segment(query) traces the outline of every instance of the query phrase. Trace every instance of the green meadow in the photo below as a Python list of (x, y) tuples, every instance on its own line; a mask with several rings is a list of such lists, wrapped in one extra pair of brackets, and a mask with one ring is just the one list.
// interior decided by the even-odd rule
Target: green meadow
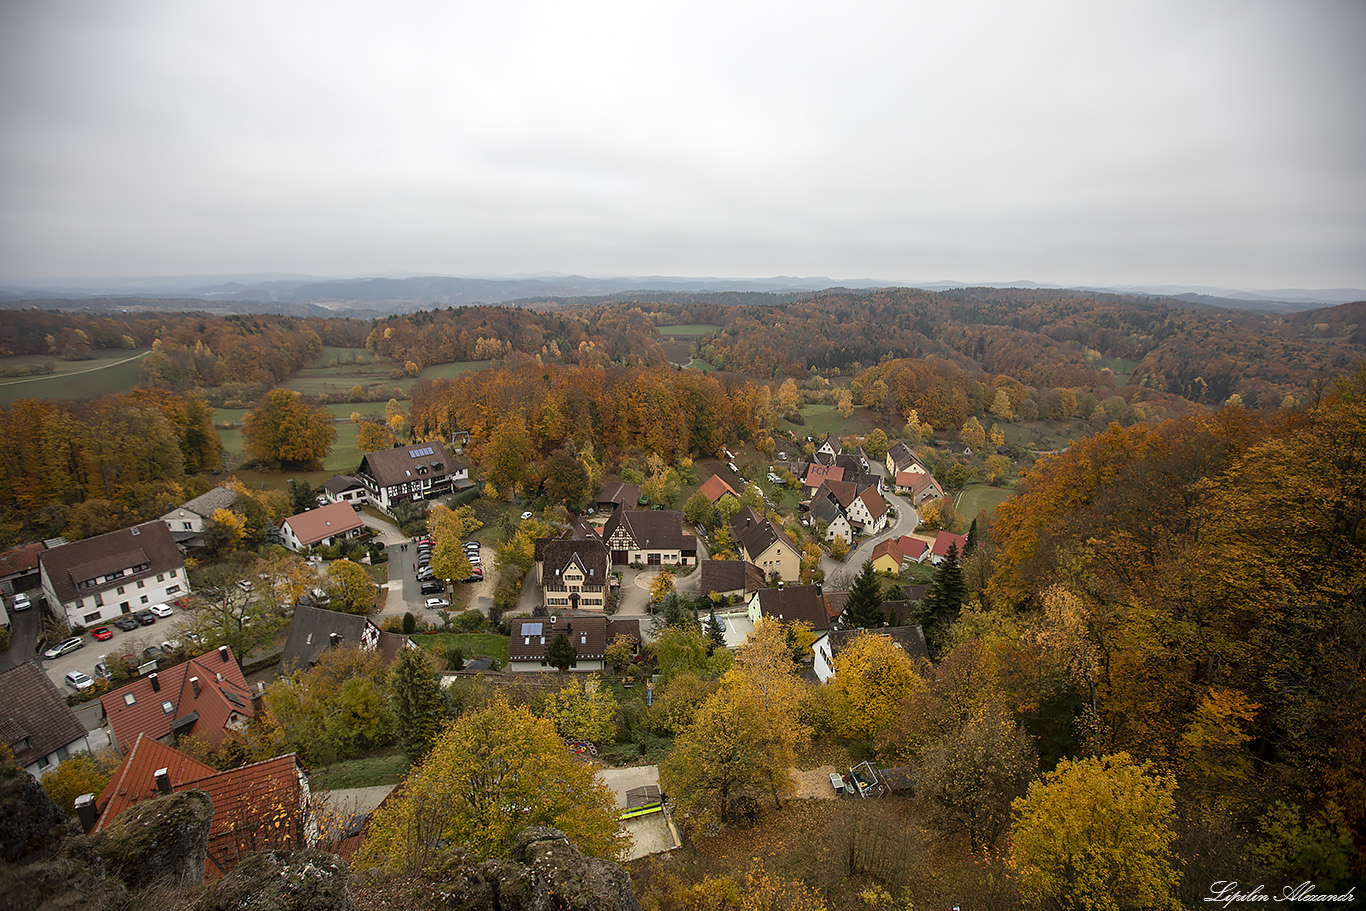
[(0, 364), (13, 367), (41, 366), (52, 362), (56, 368), (55, 373), (34, 377), (0, 378), (0, 407), (23, 398), (52, 399), (92, 398), (111, 393), (126, 393), (136, 385), (142, 360), (151, 349), (121, 349), (112, 351), (100, 351), (92, 360), (66, 361), (54, 357), (36, 356), (19, 356), (0, 359)]

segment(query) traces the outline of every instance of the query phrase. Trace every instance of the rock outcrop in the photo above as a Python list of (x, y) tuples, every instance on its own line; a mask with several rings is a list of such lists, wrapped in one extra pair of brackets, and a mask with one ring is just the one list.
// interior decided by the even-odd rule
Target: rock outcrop
[(461, 852), (451, 852), (424, 877), (426, 898), (417, 895), (418, 906), (443, 911), (641, 911), (627, 871), (617, 863), (584, 856), (558, 829), (531, 826), (519, 835), (510, 858), (471, 863)]
[(154, 885), (182, 887), (196, 885), (203, 882), (212, 816), (212, 800), (205, 791), (191, 790), (144, 801), (127, 809), (90, 840), (105, 862), (108, 873), (134, 890)]
[(348, 867), (337, 855), (309, 849), (295, 852), (269, 852), (250, 856), (237, 865), (233, 871), (212, 885), (200, 899), (194, 911), (354, 911), (355, 907), (349, 889)]

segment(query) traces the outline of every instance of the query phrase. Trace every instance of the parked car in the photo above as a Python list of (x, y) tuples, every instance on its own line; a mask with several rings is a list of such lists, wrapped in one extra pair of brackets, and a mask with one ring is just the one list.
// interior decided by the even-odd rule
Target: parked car
[(440, 597), (433, 597), (426, 600), (425, 605), (427, 609), (443, 609), (449, 607), (450, 603), (447, 599)]
[(113, 638), (113, 632), (106, 627), (102, 627), (92, 630), (91, 633), (92, 637), (98, 641), (106, 641)]
[(93, 688), (94, 682), (91, 677), (84, 673), (79, 671), (74, 671), (66, 674), (65, 679), (66, 684), (79, 692)]
[(13, 600), (13, 611), (23, 611), (31, 608), (31, 602), (27, 593), (16, 593)]
[(179, 650), (181, 646), (181, 642), (176, 639), (170, 639), (161, 643), (161, 650), (165, 653), (169, 655)]
[(149, 610), (141, 610), (132, 615), (135, 620), (143, 626), (147, 626), (155, 624), (157, 617)]
[(481, 545), (477, 542), (472, 541), (464, 543), (463, 547), (466, 551), (479, 552)]
[(138, 628), (138, 621), (131, 615), (124, 615), (117, 618), (113, 621), (113, 625), (119, 629), (125, 631), (131, 631)]
[(165, 604), (157, 604), (149, 608), (152, 614), (160, 618), (164, 618), (172, 616), (174, 612), (172, 608)]
[(78, 637), (73, 637), (67, 639), (48, 649), (44, 653), (44, 658), (51, 659), (57, 658), (76, 650), (82, 648), (84, 644), (82, 639)]
[(432, 582), (424, 583), (421, 587), (422, 594), (427, 595), (439, 595), (444, 593), (445, 589), (444, 583), (436, 582)]
[(533, 513), (529, 511), (522, 512), (520, 519), (524, 521), (529, 519), (532, 517)]

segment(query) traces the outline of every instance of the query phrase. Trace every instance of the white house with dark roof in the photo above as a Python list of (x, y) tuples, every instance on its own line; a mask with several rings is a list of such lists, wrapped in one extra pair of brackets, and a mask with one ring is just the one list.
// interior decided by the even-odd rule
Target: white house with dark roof
[(329, 546), (359, 535), (365, 528), (364, 522), (351, 506), (345, 503), (334, 503), (283, 519), (280, 527), (284, 546), (292, 551), (301, 552), (312, 546)]
[(55, 768), (72, 753), (92, 750), (87, 730), (67, 704), (64, 696), (35, 662), (29, 661), (0, 674), (0, 742), (9, 747), (17, 765), (36, 777)]
[(223, 484), (177, 507), (160, 517), (170, 531), (175, 542), (191, 548), (204, 546), (203, 535), (215, 512), (220, 509), (231, 509), (237, 502), (239, 495), (237, 491)]
[(370, 502), (388, 513), (397, 502), (424, 500), (444, 496), (469, 487), (468, 466), (449, 455), (444, 444), (439, 441), (433, 441), (367, 453), (363, 458), (355, 477), (364, 488)]
[(51, 548), (39, 556), (41, 587), (50, 609), (61, 608), (70, 623), (93, 627), (157, 603), (170, 602), (191, 592), (181, 553), (164, 521), (156, 520), (136, 526)]

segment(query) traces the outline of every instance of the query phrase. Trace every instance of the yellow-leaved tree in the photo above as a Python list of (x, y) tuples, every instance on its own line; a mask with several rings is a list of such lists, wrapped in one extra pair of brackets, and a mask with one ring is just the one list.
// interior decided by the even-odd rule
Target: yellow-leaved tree
[(834, 658), (834, 684), (847, 706), (844, 722), (847, 736), (862, 739), (871, 739), (890, 724), (896, 714), (898, 703), (923, 686), (912, 660), (887, 636), (866, 633), (858, 636)]
[(587, 856), (616, 858), (626, 845), (612, 793), (588, 765), (575, 760), (549, 720), (536, 717), (526, 706), (512, 707), (500, 700), (481, 710), (469, 712), (447, 727), (420, 764), (405, 777), (403, 789), (372, 816), (366, 840), (355, 859), (356, 866), (411, 870), (424, 868), (443, 846), (463, 848), (474, 859), (507, 857), (519, 833), (529, 826), (557, 827)]
[(1175, 892), (1180, 877), (1171, 860), (1174, 777), (1157, 771), (1150, 762), (1136, 763), (1128, 753), (1061, 761), (1055, 770), (1032, 783), (1025, 796), (1015, 801), (1011, 846), (1012, 857), (1018, 869), (1023, 893), (1039, 906), (1117, 911), (1127, 908), (1180, 908)]
[(617, 703), (612, 694), (599, 688), (599, 679), (595, 676), (585, 681), (572, 680), (557, 692), (551, 694), (542, 714), (554, 723), (560, 735), (569, 740), (606, 741), (614, 735)]

